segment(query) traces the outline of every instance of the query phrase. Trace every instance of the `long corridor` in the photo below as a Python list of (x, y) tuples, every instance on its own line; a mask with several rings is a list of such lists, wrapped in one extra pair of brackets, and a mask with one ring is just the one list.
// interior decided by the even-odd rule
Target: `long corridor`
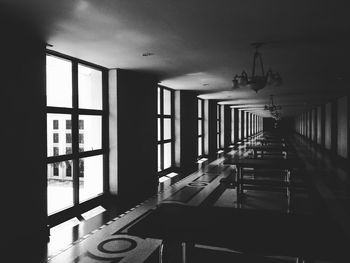
[[(343, 258), (349, 243), (347, 238), (350, 232), (345, 222), (349, 222), (348, 212), (345, 208), (349, 193), (348, 182), (344, 181), (336, 187), (335, 181), (340, 180), (346, 171), (340, 168), (335, 169), (331, 161), (323, 154), (308, 144), (297, 135), (287, 139), (295, 151), (295, 157), (301, 160), (302, 166), (293, 172), (290, 186), (283, 184), (286, 175), (280, 170), (252, 169), (248, 168), (244, 170), (245, 180), (242, 199), (237, 197), (237, 186), (232, 179), (237, 173), (237, 166), (228, 164), (228, 160), (246, 159), (252, 158), (253, 152), (248, 149), (249, 145), (256, 144), (261, 135), (253, 137), (240, 145), (236, 145), (230, 152), (218, 154), (218, 158), (211, 162), (205, 161), (199, 165), (199, 170), (181, 179), (178, 175), (166, 182), (160, 184), (158, 193), (141, 203), (118, 215), (117, 209), (109, 208), (96, 215), (90, 219), (74, 226), (58, 226), (52, 229), (47, 262), (159, 262), (159, 250), (162, 243), (161, 239), (144, 238), (128, 234), (128, 230), (148, 216), (159, 205), (169, 204), (208, 208), (229, 208), (253, 211), (277, 212), (281, 214), (311, 216), (327, 223), (327, 228), (313, 238), (322, 240), (333, 247), (329, 247), (329, 251), (344, 251), (343, 255), (337, 255), (335, 259), (317, 261), (317, 257), (311, 262), (349, 262), (347, 258)], [(194, 244), (192, 251), (192, 259), (188, 262), (296, 262), (297, 258), (292, 255), (264, 255), (260, 253), (243, 253), (232, 248)], [(167, 251), (166, 262), (180, 262), (181, 249), (175, 246), (171, 246), (171, 251)], [(221, 219), (212, 214), (214, 222), (212, 227), (220, 229)], [(285, 157), (267, 156), (265, 157), (279, 163)], [(71, 240), (59, 243), (62, 236), (72, 236)], [(326, 174), (334, 174), (333, 181), (326, 178)], [(280, 242), (285, 242), (290, 238), (286, 235)], [(174, 222), (181, 219), (173, 218), (167, 224)], [(271, 241), (269, 236), (265, 236), (267, 243)], [(213, 229), (208, 229), (208, 233), (212, 233)], [(240, 226), (231, 225), (233, 229)], [(256, 246), (256, 242), (252, 242), (252, 246)], [(291, 226), (286, 225), (286, 230)]]

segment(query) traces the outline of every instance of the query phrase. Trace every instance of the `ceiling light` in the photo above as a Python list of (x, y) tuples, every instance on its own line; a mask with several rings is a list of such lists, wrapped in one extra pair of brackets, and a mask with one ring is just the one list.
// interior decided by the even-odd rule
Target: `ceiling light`
[(270, 95), (270, 104), (264, 106), (264, 110), (265, 110), (269, 111), (272, 117), (276, 120), (280, 120), (281, 118), (281, 114), (280, 110), (282, 109), (282, 106), (274, 104), (273, 95)]
[[(235, 75), (232, 81), (233, 83), (233, 89), (244, 87), (249, 87), (257, 92), (261, 89), (268, 85), (275, 86), (279, 86), (283, 83), (280, 75), (278, 72), (274, 72), (270, 69), (265, 73), (261, 54), (258, 49), (264, 44), (259, 42), (257, 43), (253, 43), (252, 46), (255, 47), (255, 51), (253, 59), (252, 75), (251, 74), (250, 78), (244, 69), (241, 75)], [(257, 72), (259, 65), (261, 70), (260, 75)]]

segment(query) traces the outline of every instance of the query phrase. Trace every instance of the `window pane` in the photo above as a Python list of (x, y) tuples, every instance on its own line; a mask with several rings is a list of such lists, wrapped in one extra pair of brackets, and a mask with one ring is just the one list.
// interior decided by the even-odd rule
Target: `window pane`
[(89, 151), (94, 150), (101, 149), (102, 143), (102, 138), (101, 134), (102, 128), (102, 117), (100, 116), (84, 115), (80, 115), (79, 118), (79, 124), (80, 122), (83, 128), (79, 130), (79, 151)]
[(160, 88), (156, 89), (158, 90), (157, 101), (157, 113), (160, 114), (161, 114), (161, 107), (160, 103), (161, 99), (161, 92)]
[(95, 156), (79, 159), (79, 198), (80, 202), (82, 202), (97, 196), (98, 195), (103, 193), (103, 155)]
[(66, 147), (71, 147), (71, 141), (66, 142), (66, 136), (71, 137), (71, 129), (67, 130), (65, 125), (67, 121), (71, 121), (71, 114), (56, 114), (48, 113), (47, 116), (47, 156), (53, 156), (66, 154)]
[(163, 119), (164, 123), (164, 140), (171, 139), (171, 119), (167, 118), (165, 118)]
[(202, 156), (202, 139), (200, 136), (198, 139), (198, 156)]
[(198, 100), (198, 117), (201, 118), (202, 116), (202, 100)]
[(58, 129), (59, 127), (58, 120), (53, 120), (53, 129)]
[(201, 135), (202, 133), (202, 120), (198, 120), (198, 135)]
[(157, 138), (159, 142), (161, 139), (161, 121), (159, 117), (158, 120), (158, 127), (157, 125), (158, 131), (158, 135)]
[(162, 170), (161, 167), (161, 146), (162, 145), (158, 144), (158, 172)]
[(45, 57), (47, 62), (46, 69), (46, 74), (47, 102), (47, 106), (66, 107), (72, 107), (72, 63), (69, 61), (49, 55)]
[(49, 215), (69, 207), (73, 205), (73, 193), (72, 170), (73, 165), (71, 160), (63, 162), (55, 163), (51, 163), (47, 165), (47, 178), (48, 182), (47, 189), (47, 206)]
[(163, 90), (164, 98), (163, 102), (164, 100), (164, 113), (162, 114), (169, 115), (171, 114), (171, 91), (164, 89)]
[(84, 108), (102, 110), (102, 71), (98, 70), (79, 64), (78, 67), (78, 88), (79, 104), (79, 108)]
[(72, 127), (71, 120), (66, 120), (66, 129), (71, 129)]
[(164, 146), (164, 169), (166, 169), (170, 167), (171, 167), (172, 154), (171, 143), (165, 143)]

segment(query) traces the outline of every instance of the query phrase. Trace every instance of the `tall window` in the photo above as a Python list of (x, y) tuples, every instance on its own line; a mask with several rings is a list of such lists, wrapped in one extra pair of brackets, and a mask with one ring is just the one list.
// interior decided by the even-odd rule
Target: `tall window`
[(108, 157), (106, 136), (101, 136), (108, 131), (104, 126), (107, 120), (108, 114), (106, 108), (107, 92), (103, 85), (107, 69), (53, 52), (49, 52), (46, 58), (47, 66), (46, 70), (47, 78), (46, 88), (47, 108), (47, 172), (48, 188), (47, 192), (48, 214), (51, 215), (71, 207), (77, 207), (83, 202), (103, 194), (104, 188), (104, 164)]
[(198, 158), (200, 158), (203, 156), (204, 142), (204, 102), (201, 98), (197, 100), (198, 104), (198, 131), (197, 135), (198, 139)]
[(248, 112), (244, 112), (244, 135), (243, 137), (244, 139), (248, 137), (248, 119), (247, 121), (248, 117)]
[(216, 125), (217, 129), (216, 133), (217, 139), (217, 150), (221, 149), (221, 105), (217, 104), (216, 119)]
[(235, 137), (235, 131), (234, 133), (235, 127), (235, 113), (234, 108), (231, 108), (231, 141), (232, 145), (234, 143), (236, 138)]
[(238, 140), (240, 141), (242, 138), (242, 114), (240, 109), (238, 112)]
[(158, 137), (157, 139), (158, 143), (158, 172), (168, 170), (172, 167), (174, 158), (174, 132), (173, 103), (173, 90), (163, 87), (158, 87), (158, 104), (157, 109)]

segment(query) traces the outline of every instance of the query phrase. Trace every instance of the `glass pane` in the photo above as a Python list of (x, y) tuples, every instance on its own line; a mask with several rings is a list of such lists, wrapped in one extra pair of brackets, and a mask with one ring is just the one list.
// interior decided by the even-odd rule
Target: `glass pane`
[(46, 100), (47, 106), (64, 107), (72, 107), (72, 64), (70, 61), (49, 55), (46, 58), (46, 85), (47, 91)]
[(220, 121), (217, 121), (217, 133), (221, 132), (220, 131)]
[(79, 129), (79, 150), (80, 152), (85, 151), (89, 151), (94, 150), (101, 149), (102, 141), (101, 130), (102, 132), (102, 117), (100, 116), (84, 115), (80, 115), (79, 118), (79, 123), (81, 123), (83, 129)]
[(217, 134), (217, 149), (220, 149), (220, 134)]
[(160, 88), (156, 89), (158, 90), (157, 101), (157, 113), (160, 114), (161, 114), (161, 106), (160, 103), (161, 99), (160, 95), (161, 97), (161, 92)]
[(198, 120), (198, 135), (201, 135), (202, 133), (202, 120)]
[(238, 136), (239, 141), (241, 139), (242, 127), (241, 113), (239, 110), (238, 121), (238, 132), (239, 130)]
[(164, 146), (164, 169), (166, 169), (170, 167), (171, 167), (172, 154), (171, 143), (165, 143)]
[(220, 119), (220, 105), (217, 105), (217, 119)]
[(79, 160), (79, 198), (80, 202), (82, 202), (97, 196), (98, 195), (103, 193), (103, 158), (102, 154), (97, 156), (87, 157)]
[(162, 145), (158, 144), (158, 172), (161, 171), (161, 146)]
[(171, 113), (171, 92), (169, 90), (163, 89), (164, 99), (164, 115), (170, 115)]
[(198, 102), (198, 117), (201, 118), (202, 116), (202, 100), (199, 99)]
[(202, 156), (202, 139), (200, 136), (198, 139), (198, 156)]
[(47, 206), (49, 215), (62, 210), (69, 207), (73, 206), (73, 188), (72, 173), (73, 165), (71, 160), (67, 161), (47, 164)]
[(171, 119), (167, 118), (164, 118), (164, 140), (171, 139)]
[(71, 120), (71, 114), (56, 114), (49, 113), (47, 116), (47, 157), (53, 156), (62, 155), (66, 154), (66, 147), (72, 147), (71, 142), (66, 140), (67, 135), (71, 140), (71, 134), (72, 132), (70, 127), (69, 130), (66, 126), (66, 122)]
[(231, 109), (231, 142), (234, 142), (235, 141), (234, 134), (234, 122), (235, 124), (234, 115), (234, 109)]
[(79, 108), (83, 108), (92, 109), (102, 110), (102, 71), (98, 70), (79, 64), (78, 67), (78, 88), (79, 104)]
[(158, 119), (158, 125), (157, 123), (158, 127), (157, 125), (158, 131), (157, 138), (159, 142), (161, 139), (161, 121), (159, 117)]

